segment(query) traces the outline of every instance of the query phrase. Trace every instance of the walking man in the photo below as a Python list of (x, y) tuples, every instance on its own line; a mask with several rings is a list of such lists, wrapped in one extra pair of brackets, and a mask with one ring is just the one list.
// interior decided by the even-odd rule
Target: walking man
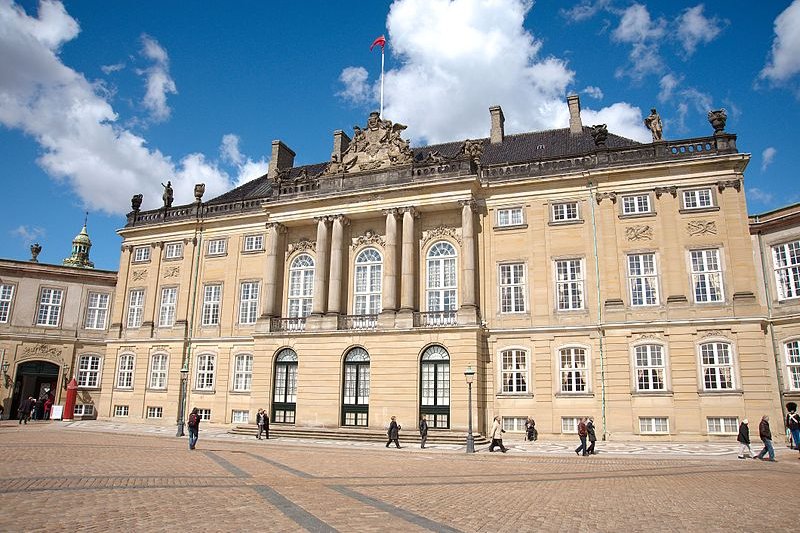
[(19, 424), (25, 423), (27, 426), (27, 422), (29, 419), (32, 406), (32, 397), (28, 397), (22, 401), (18, 409), (18, 414)]
[(588, 421), (586, 426), (587, 430), (587, 434), (590, 445), (586, 451), (587, 455), (591, 455), (596, 453), (595, 450), (596, 437), (595, 428), (592, 417), (590, 417)]
[(495, 447), (499, 447), (502, 453), (506, 453), (507, 449), (503, 443), (503, 439), (502, 435), (505, 431), (502, 427), (502, 420), (499, 415), (494, 417), (493, 425), (491, 432), (491, 443), (489, 447), (489, 451), (493, 452)]
[(421, 449), (425, 449), (425, 445), (427, 440), (428, 426), (424, 413), (421, 417), (419, 424), (419, 428), (421, 443)]
[(257, 422), (258, 430), (257, 439), (261, 440), (263, 436), (261, 436), (264, 431), (264, 421), (265, 415), (264, 410), (260, 408), (257, 413)]
[(200, 418), (198, 408), (194, 407), (189, 415), (187, 425), (189, 433), (189, 449), (194, 450), (198, 438)]
[(399, 441), (399, 431), (401, 427), (396, 421), (396, 417), (392, 415), (390, 424), (387, 432), (388, 440), (386, 444), (387, 449), (391, 443), (394, 442), (397, 448), (401, 448)]
[(586, 422), (587, 418), (581, 418), (581, 419), (578, 425), (578, 433), (581, 443), (575, 451), (576, 455), (580, 455), (587, 456), (587, 444), (586, 446), (588, 431)]
[(746, 450), (750, 458), (755, 458), (750, 445), (750, 439), (748, 421), (746, 418), (741, 423), (739, 427), (739, 431), (738, 435), (737, 440), (740, 444), (740, 447), (738, 457), (740, 459), (746, 459), (745, 454), (744, 456)]
[(775, 459), (775, 455), (769, 423), (769, 419), (768, 415), (763, 415), (759, 427), (759, 436), (764, 444), (764, 447), (757, 456), (757, 458), (763, 460), (765, 454), (769, 453), (769, 457), (768, 461), (773, 462), (777, 462)]

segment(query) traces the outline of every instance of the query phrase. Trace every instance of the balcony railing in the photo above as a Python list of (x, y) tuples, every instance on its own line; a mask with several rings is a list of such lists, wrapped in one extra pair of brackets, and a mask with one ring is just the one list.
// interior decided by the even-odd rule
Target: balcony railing
[(377, 326), (377, 322), (378, 314), (365, 314), (363, 315), (343, 315), (339, 317), (339, 322), (338, 329), (343, 330), (375, 330)]
[(433, 312), (414, 312), (414, 327), (442, 327), (455, 326), (458, 324), (456, 311), (437, 311)]
[(286, 318), (280, 317), (282, 318), (272, 318), (271, 321), (270, 330), (273, 331), (301, 332), (305, 330), (306, 317), (298, 317)]

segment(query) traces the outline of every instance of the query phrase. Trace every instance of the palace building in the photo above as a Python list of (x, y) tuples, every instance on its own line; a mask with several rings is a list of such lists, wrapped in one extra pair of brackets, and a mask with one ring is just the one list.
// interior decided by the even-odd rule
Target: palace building
[[(205, 420), (229, 424), (253, 423), (257, 408), (267, 408), (273, 423), (302, 427), (383, 428), (393, 414), (409, 429), (424, 413), (433, 429), (466, 432), (470, 389), (474, 431), (485, 432), (495, 414), (503, 416), (506, 430), (521, 430), (526, 416), (534, 416), (541, 436), (574, 435), (578, 418), (590, 415), (606, 439), (704, 440), (736, 433), (739, 420), (769, 414), (780, 420), (783, 389), (798, 390), (798, 233), (785, 233), (780, 212), (748, 223), (742, 177), (751, 156), (738, 152), (735, 135), (726, 132), (724, 111), (709, 113), (714, 133), (702, 138), (637, 142), (581, 123), (579, 99), (570, 96), (570, 123), (563, 129), (506, 135), (502, 108), (489, 109), (490, 137), (411, 148), (400, 126), (373, 113), (351, 136), (336, 130), (329, 161), (295, 167), (295, 153), (282, 141), (273, 141), (269, 173), (207, 202), (199, 184), (194, 204), (165, 207), (143, 212), (138, 194), (127, 219), (105, 353), (94, 370), (78, 374), (81, 391), (90, 395), (98, 416), (174, 423), (188, 407), (198, 407)], [(762, 265), (759, 250), (787, 262), (788, 271)], [(465, 375), (476, 372), (469, 388)]]

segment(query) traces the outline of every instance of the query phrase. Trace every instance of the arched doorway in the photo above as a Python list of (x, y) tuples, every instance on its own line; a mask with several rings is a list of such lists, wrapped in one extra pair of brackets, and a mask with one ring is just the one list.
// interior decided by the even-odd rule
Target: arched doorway
[(449, 429), (450, 372), (449, 355), (444, 347), (437, 345), (429, 346), (423, 353), (420, 362), (420, 415), (426, 415), (431, 428)]
[(345, 357), (344, 366), (342, 404), (342, 426), (368, 426), (369, 397), (370, 387), (370, 359), (366, 350), (360, 347), (355, 347), (349, 351)]
[(294, 424), (295, 418), (297, 395), (297, 379), (298, 357), (295, 351), (289, 348), (284, 348), (277, 355), (275, 360), (274, 377), (273, 411), (272, 422)]
[[(56, 400), (59, 371), (59, 365), (45, 361), (27, 361), (17, 366), (14, 384), (12, 403), (8, 418), (16, 418), (19, 405), (24, 398), (33, 397), (37, 399), (46, 397), (49, 392)], [(37, 405), (37, 414), (41, 414), (42, 406)]]

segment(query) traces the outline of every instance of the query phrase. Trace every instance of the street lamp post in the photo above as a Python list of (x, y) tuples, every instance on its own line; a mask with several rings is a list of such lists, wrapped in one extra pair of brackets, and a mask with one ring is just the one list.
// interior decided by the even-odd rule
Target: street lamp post
[(475, 375), (475, 371), (472, 366), (468, 366), (464, 372), (465, 379), (468, 386), (468, 431), (466, 445), (466, 453), (475, 453), (473, 430), (472, 415), (472, 385)]
[(180, 372), (181, 374), (181, 380), (179, 404), (179, 409), (177, 425), (177, 431), (176, 436), (179, 437), (185, 436), (184, 429), (184, 415), (186, 407), (189, 368), (183, 367)]

